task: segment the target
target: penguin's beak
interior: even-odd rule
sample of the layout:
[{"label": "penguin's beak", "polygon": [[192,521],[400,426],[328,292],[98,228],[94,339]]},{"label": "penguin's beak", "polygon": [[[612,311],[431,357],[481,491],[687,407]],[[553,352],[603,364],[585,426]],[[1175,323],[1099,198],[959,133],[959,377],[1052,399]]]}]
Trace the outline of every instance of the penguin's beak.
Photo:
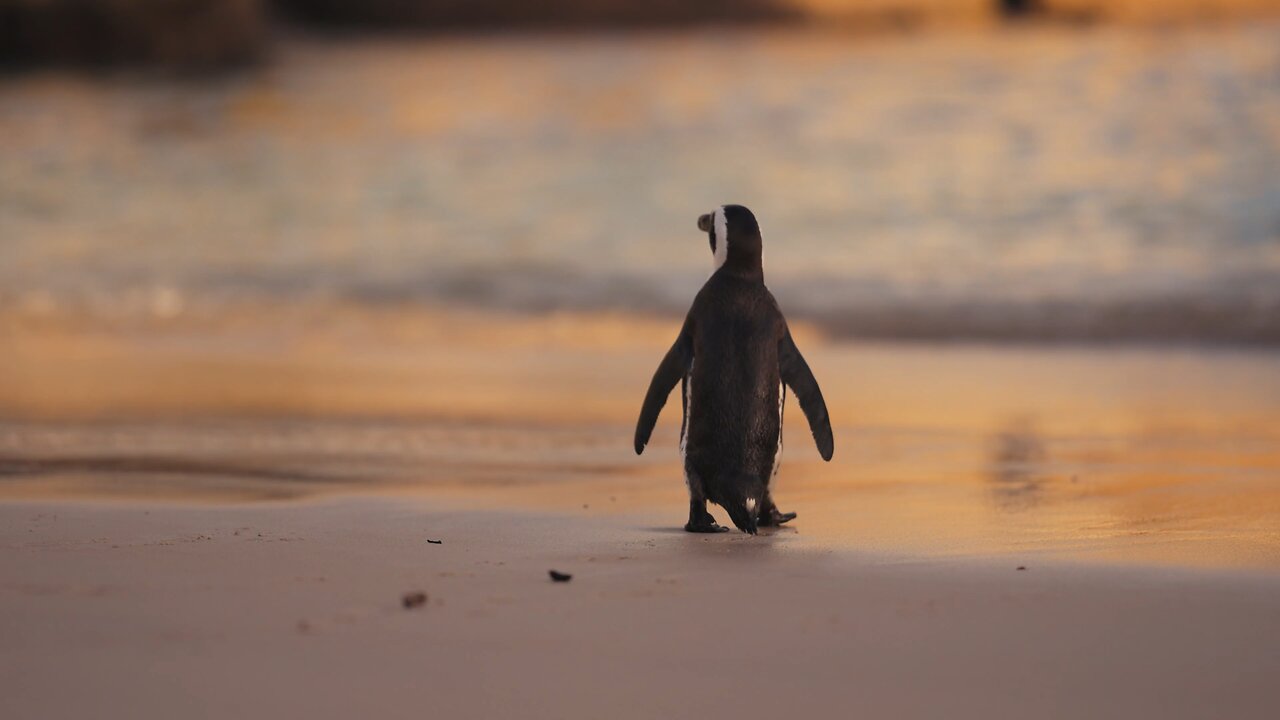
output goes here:
[{"label": "penguin's beak", "polygon": [[704,232],[710,232],[712,227],[712,218],[711,214],[704,214],[699,217],[697,223],[698,229]]}]

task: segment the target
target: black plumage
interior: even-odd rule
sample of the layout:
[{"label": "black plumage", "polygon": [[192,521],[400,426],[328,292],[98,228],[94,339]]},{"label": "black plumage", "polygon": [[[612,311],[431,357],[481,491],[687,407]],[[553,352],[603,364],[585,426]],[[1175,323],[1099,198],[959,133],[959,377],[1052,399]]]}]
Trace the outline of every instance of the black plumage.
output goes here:
[{"label": "black plumage", "polygon": [[827,409],[817,382],[791,336],[785,318],[763,280],[760,228],[751,212],[745,206],[729,205],[699,219],[699,228],[706,231],[718,267],[694,299],[680,333],[655,372],[642,407],[635,434],[635,451],[641,454],[670,392],[680,382],[684,415],[682,434],[686,477],[690,492],[690,517],[685,529],[694,532],[723,532],[705,508],[708,500],[725,508],[738,528],[754,534],[758,526],[784,523],[796,515],[777,511],[769,490],[780,448],[784,384],[794,392],[808,421],[821,456],[829,461],[833,452],[833,439]]}]

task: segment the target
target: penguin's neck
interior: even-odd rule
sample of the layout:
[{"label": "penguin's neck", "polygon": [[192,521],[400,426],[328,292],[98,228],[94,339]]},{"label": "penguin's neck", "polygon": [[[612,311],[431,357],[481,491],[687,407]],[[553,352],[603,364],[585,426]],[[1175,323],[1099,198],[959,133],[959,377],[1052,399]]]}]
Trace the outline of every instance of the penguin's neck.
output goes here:
[{"label": "penguin's neck", "polygon": [[758,238],[749,238],[751,239],[730,244],[728,256],[720,271],[726,274],[746,280],[763,282],[763,278],[761,244]]},{"label": "penguin's neck", "polygon": [[732,276],[749,281],[763,282],[762,257],[762,239],[758,233],[740,233],[735,235],[731,234],[727,243],[727,255],[720,271]]},{"label": "penguin's neck", "polygon": [[759,256],[750,261],[744,261],[734,262],[735,258],[730,257],[726,263],[716,271],[716,273],[744,281],[763,283],[763,271]]}]

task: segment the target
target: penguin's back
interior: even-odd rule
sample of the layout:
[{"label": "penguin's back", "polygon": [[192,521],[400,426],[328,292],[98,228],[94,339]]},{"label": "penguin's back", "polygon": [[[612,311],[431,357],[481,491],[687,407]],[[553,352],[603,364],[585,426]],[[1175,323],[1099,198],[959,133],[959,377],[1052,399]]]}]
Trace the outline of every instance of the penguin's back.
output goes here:
[{"label": "penguin's back", "polygon": [[686,458],[696,466],[703,465],[718,472],[739,472],[766,477],[772,470],[780,430],[778,345],[786,326],[772,296],[763,284],[717,274],[711,278],[696,299],[693,309],[694,362],[686,381]]}]

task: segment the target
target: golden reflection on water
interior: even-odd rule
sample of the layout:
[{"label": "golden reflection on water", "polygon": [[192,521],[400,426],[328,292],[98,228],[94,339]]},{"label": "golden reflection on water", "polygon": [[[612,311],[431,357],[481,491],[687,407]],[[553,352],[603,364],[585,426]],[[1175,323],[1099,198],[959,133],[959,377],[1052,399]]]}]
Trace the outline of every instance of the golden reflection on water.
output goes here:
[{"label": "golden reflection on water", "polygon": [[[359,492],[424,493],[460,501],[581,513],[635,513],[679,526],[684,499],[675,439],[679,408],[669,406],[647,454],[637,459],[629,448],[632,425],[642,390],[675,329],[670,322],[615,316],[565,315],[530,318],[403,309],[372,311],[333,307],[321,319],[265,313],[218,321],[218,327],[102,331],[77,325],[3,325],[7,351],[0,358],[0,497],[88,497],[247,501]],[[822,464],[793,406],[777,496],[783,508],[801,513],[793,532],[808,541],[903,555],[1059,555],[1200,565],[1280,566],[1280,358],[1265,352],[1120,349],[1035,349],[830,343],[799,327],[798,336],[825,390],[837,431],[835,462]]]},{"label": "golden reflection on water", "polygon": [[754,207],[767,228],[767,277],[793,316],[824,323],[831,332],[885,337],[1162,338],[1275,341],[1280,259],[1273,218],[1280,158],[1279,26],[1274,22],[1155,30],[1026,26],[865,37],[800,28],[564,35],[353,39],[295,38],[282,42],[272,63],[216,82],[156,82],[35,72],[0,82],[0,302],[41,312],[89,309],[107,317],[235,313],[235,304],[302,305],[315,301],[436,302],[485,307],[679,312],[705,274],[706,258],[691,221],[710,204],[733,199]]}]

